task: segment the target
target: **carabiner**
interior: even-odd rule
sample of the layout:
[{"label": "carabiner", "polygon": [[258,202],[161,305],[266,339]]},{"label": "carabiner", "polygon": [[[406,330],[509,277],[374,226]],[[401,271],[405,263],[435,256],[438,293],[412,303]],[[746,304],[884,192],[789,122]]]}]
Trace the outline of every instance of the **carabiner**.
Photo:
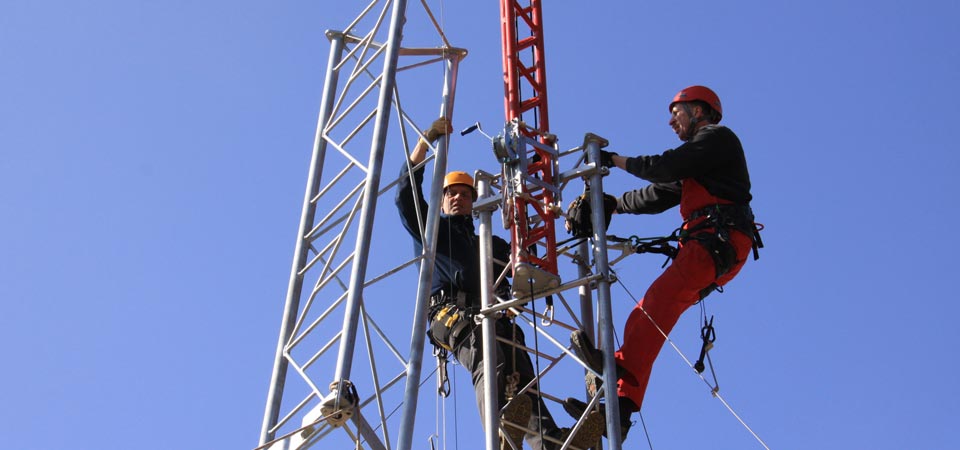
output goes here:
[{"label": "carabiner", "polygon": [[544,326],[550,326],[554,321],[554,314],[555,310],[553,305],[551,304],[546,307],[541,320],[541,324]]}]

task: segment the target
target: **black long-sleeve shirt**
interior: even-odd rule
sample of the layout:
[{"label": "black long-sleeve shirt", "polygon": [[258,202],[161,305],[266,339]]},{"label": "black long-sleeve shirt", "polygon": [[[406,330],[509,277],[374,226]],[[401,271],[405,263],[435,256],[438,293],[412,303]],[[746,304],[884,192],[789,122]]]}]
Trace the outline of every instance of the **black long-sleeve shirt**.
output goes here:
[{"label": "black long-sleeve shirt", "polygon": [[[479,298],[481,284],[480,275],[480,260],[479,237],[476,235],[472,215],[447,215],[441,213],[439,220],[436,256],[431,295],[437,294],[441,290],[451,293],[464,292],[471,301]],[[423,196],[422,187],[424,171],[423,167],[413,172],[414,184],[411,184],[406,165],[401,168],[400,180],[395,200],[404,227],[413,238],[417,254],[422,253],[423,245],[418,223],[425,223],[428,205]],[[508,262],[510,253],[510,246],[504,239],[493,235],[492,250],[493,258]],[[494,274],[498,274],[503,270],[504,266],[494,261]],[[418,204],[421,215],[419,222],[414,204]]]},{"label": "black long-sleeve shirt", "polygon": [[[618,212],[644,214],[660,213],[682,203],[681,212],[684,216],[697,209],[707,206],[718,201],[746,205],[752,200],[750,179],[742,146],[737,136],[727,126],[709,125],[698,130],[693,138],[678,147],[658,155],[629,157],[626,162],[626,171],[652,183],[642,188],[624,193],[618,200]],[[692,180],[703,187],[709,195],[692,195],[684,191],[685,180]]]}]

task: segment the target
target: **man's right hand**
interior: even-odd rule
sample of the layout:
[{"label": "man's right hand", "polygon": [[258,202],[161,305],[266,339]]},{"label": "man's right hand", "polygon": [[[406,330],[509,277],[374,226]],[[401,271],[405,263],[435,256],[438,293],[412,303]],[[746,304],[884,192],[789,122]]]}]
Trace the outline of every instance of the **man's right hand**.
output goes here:
[{"label": "man's right hand", "polygon": [[452,132],[452,126],[446,118],[442,117],[437,119],[432,123],[430,128],[424,131],[424,137],[430,142],[436,141],[440,136],[447,135]]},{"label": "man's right hand", "polygon": [[609,168],[617,167],[616,166],[613,160],[613,156],[619,156],[617,153],[604,151],[605,150],[600,150],[600,165]]},{"label": "man's right hand", "polygon": [[417,141],[417,143],[409,157],[409,161],[413,164],[419,164],[425,159],[430,143],[436,141],[440,136],[448,134],[452,132],[452,126],[447,118],[441,117],[433,122],[430,127],[422,132],[422,136]]}]

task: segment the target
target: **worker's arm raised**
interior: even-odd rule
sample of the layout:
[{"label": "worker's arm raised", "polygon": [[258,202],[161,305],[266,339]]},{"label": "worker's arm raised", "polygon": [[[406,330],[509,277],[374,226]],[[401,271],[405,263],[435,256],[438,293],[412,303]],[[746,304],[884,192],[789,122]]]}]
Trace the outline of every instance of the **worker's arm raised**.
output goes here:
[{"label": "worker's arm raised", "polygon": [[429,147],[428,143],[436,141],[440,136],[444,136],[448,134],[452,131],[452,126],[446,118],[440,117],[431,124],[431,127],[423,132],[424,138],[419,138],[417,143],[410,155],[410,161],[414,166],[420,163],[426,158],[426,153]]}]

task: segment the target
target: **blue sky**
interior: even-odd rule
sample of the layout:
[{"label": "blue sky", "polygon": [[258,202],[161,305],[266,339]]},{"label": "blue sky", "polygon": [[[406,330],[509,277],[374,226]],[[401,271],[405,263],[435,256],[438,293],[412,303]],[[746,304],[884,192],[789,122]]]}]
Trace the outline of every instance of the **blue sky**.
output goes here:
[{"label": "blue sky", "polygon": [[[324,30],[344,27],[361,9],[363,2],[240,2],[48,1],[6,2],[0,9],[0,207],[0,309],[0,447],[15,449],[237,449],[257,446],[329,48]],[[953,448],[960,390],[955,380],[959,308],[953,296],[958,245],[943,228],[957,219],[954,179],[960,163],[951,134],[960,76],[956,1],[739,2],[729,5],[696,0],[685,2],[555,2],[545,5],[545,33],[552,130],[569,149],[591,131],[610,140],[610,150],[626,155],[658,153],[679,143],[667,124],[667,102],[678,89],[691,84],[711,85],[724,100],[724,120],[743,140],[753,180],[754,205],[767,247],[709,307],[719,329],[714,357],[723,396],[772,449]],[[669,349],[657,362],[643,413],[655,448],[761,448]],[[498,6],[495,2],[431,2],[452,45],[470,50],[460,68],[454,128],[480,121],[492,132],[503,122]],[[456,136],[451,143],[450,169],[498,171],[489,149],[478,136]],[[451,368],[458,375],[458,448],[474,448],[479,431],[471,390],[460,367]],[[613,234],[668,234],[679,221],[675,210],[658,217],[615,217]],[[633,256],[620,272],[629,291],[638,297],[659,271],[659,257]],[[425,125],[439,111],[440,73],[434,90],[406,94],[405,103]],[[688,355],[698,350],[698,312],[691,308],[672,335]],[[375,233],[400,254],[410,250],[389,210]],[[383,304],[408,327],[413,291]],[[622,289],[613,288],[618,333],[633,302]],[[641,182],[621,172],[606,179],[607,192],[619,193]],[[440,40],[410,28],[407,38],[435,47]],[[384,176],[395,174],[402,159],[392,152],[384,162]],[[629,448],[648,448],[641,432],[631,431]],[[409,278],[387,288],[403,293],[416,284]]]}]

